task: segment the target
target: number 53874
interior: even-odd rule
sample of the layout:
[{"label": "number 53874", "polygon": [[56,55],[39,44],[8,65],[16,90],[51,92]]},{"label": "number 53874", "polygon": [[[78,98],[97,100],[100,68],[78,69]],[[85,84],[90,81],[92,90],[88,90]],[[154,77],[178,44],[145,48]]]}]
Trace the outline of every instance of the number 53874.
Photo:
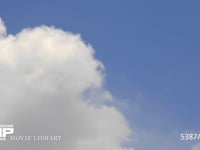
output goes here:
[{"label": "number 53874", "polygon": [[180,136],[180,140],[181,140],[184,141],[182,140],[189,141],[196,140],[200,140],[200,133],[181,133]]}]

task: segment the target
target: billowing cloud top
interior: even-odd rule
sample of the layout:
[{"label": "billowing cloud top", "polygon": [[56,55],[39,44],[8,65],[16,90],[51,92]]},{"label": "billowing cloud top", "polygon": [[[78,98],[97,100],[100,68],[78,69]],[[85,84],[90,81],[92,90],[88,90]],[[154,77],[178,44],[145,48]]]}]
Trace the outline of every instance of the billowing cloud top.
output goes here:
[{"label": "billowing cloud top", "polygon": [[[6,150],[14,149],[19,150],[23,149],[52,150],[128,150],[121,145],[127,140],[130,134],[130,130],[124,117],[117,109],[112,106],[108,106],[104,104],[104,100],[108,99],[112,99],[111,93],[103,88],[103,66],[100,61],[94,58],[94,51],[91,46],[83,42],[80,36],[75,34],[51,27],[43,26],[23,30],[19,33],[15,35],[7,35],[5,26],[2,20],[0,19],[0,85],[1,94],[0,95],[0,122],[5,123],[14,124],[16,128],[16,132],[21,135],[62,135],[64,140],[60,143],[37,144],[35,143],[0,143],[0,147]],[[102,102],[96,103],[97,100]]]}]

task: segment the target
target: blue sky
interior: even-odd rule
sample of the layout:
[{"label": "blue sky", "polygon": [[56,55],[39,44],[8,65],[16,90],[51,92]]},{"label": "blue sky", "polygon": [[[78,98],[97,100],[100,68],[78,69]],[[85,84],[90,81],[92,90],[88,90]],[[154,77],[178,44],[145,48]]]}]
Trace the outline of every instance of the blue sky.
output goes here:
[{"label": "blue sky", "polygon": [[[174,0],[162,1],[154,0],[150,1],[146,0],[110,0],[106,1],[88,0],[59,0],[55,1],[51,0],[41,0],[29,1],[21,0],[17,1],[1,0],[0,10],[0,14],[6,24],[9,33],[16,33],[26,27],[33,27],[43,24],[50,25],[77,33],[81,34],[84,40],[92,45],[96,51],[96,57],[102,61],[106,68],[106,85],[113,95],[119,99],[119,103],[118,107],[124,112],[129,122],[132,129],[136,131],[136,136],[140,142],[132,142],[136,150],[152,150],[160,148],[165,150],[164,144],[171,143],[171,149],[189,149],[193,143],[187,142],[179,142],[179,132],[200,132],[200,121],[198,117],[200,111],[199,109],[200,103],[199,81],[200,73],[199,67],[200,63],[200,45],[199,41],[200,29],[200,23],[199,19],[200,13],[200,2],[196,0],[192,1],[180,0]],[[147,139],[153,135],[157,136],[152,139]],[[144,136],[141,132],[145,132],[149,136]],[[162,140],[159,145],[156,144],[158,140]]]}]

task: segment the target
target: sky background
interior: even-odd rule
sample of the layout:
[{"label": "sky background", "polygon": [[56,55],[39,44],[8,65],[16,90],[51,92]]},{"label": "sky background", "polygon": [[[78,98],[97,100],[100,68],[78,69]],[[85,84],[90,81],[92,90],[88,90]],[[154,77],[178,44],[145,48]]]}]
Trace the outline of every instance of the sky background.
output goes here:
[{"label": "sky background", "polygon": [[96,52],[95,56],[102,61],[106,68],[106,86],[117,99],[117,106],[126,116],[133,131],[133,137],[130,143],[136,150],[175,149],[190,150],[192,145],[197,142],[180,142],[179,138],[179,134],[183,132],[200,132],[200,121],[199,117],[200,111],[200,94],[199,90],[200,80],[199,81],[200,73],[199,67],[200,63],[200,45],[199,41],[200,31],[200,23],[199,19],[200,13],[200,2],[196,0],[191,1],[187,0],[170,0],[166,1],[150,0],[103,0],[99,1],[95,0],[40,0],[30,1],[20,0],[16,1],[0,0],[0,15],[6,24],[9,33],[14,34],[27,27],[32,27],[44,24],[54,26],[75,33],[80,33],[83,39],[92,45]]}]

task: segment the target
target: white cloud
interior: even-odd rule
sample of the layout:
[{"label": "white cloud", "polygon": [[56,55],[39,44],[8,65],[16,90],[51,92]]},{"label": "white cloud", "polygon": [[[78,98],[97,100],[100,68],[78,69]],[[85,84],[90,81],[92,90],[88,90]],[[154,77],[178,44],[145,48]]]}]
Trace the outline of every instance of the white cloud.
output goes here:
[{"label": "white cloud", "polygon": [[0,39],[1,37],[6,35],[6,28],[4,24],[4,23],[0,17]]},{"label": "white cloud", "polygon": [[192,146],[192,150],[200,150],[200,143],[198,143]]},{"label": "white cloud", "polygon": [[[10,149],[49,150],[102,150],[129,150],[126,148],[122,147],[123,143],[127,141],[131,132],[123,115],[117,109],[112,106],[108,106],[104,104],[105,99],[110,100],[113,98],[109,91],[103,88],[103,66],[100,61],[94,58],[94,49],[89,45],[84,43],[80,36],[52,27],[42,26],[31,29],[25,29],[15,35],[7,35],[4,23],[0,19],[0,93],[0,123],[14,123],[18,134],[23,135],[62,135],[65,140],[61,143],[42,144],[26,143],[14,143],[0,145],[5,150]],[[103,100],[101,104],[95,102]],[[85,96],[86,90],[89,95]]]}]

